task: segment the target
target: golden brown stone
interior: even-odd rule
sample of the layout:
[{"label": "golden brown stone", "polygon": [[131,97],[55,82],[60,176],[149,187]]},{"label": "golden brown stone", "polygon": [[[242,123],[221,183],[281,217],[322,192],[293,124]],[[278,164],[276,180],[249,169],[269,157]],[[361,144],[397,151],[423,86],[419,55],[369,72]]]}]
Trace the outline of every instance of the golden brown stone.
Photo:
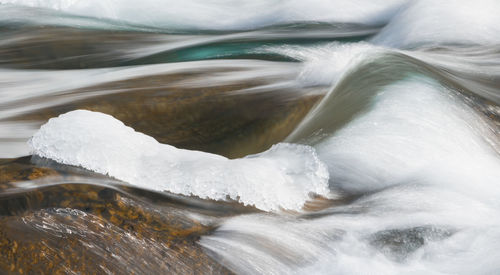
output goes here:
[{"label": "golden brown stone", "polygon": [[[46,160],[37,161],[53,166],[46,167],[33,164],[29,157],[15,160],[0,160],[1,184],[4,188],[0,195],[0,270],[21,273],[66,274],[74,272],[85,274],[100,274],[104,273],[121,274],[125,273],[148,274],[168,273],[183,274],[194,274],[231,273],[207,255],[196,241],[203,235],[209,234],[217,226],[215,216],[225,216],[255,210],[231,204],[225,208],[223,203],[214,208],[190,204],[188,198],[158,194],[106,182],[106,178],[82,169],[52,163]],[[35,188],[23,188],[12,180],[25,181],[35,177],[39,180],[30,181]],[[99,185],[79,183],[77,179],[90,178]],[[202,222],[192,218],[193,213],[207,217]]]},{"label": "golden brown stone", "polygon": [[292,96],[286,91],[276,91],[265,93],[238,93],[237,91],[266,84],[258,81],[247,81],[240,84],[224,85],[209,87],[186,88],[175,84],[175,80],[181,79],[189,82],[196,73],[186,74],[152,76],[115,82],[69,91],[68,94],[83,94],[98,91],[117,91],[113,93],[94,97],[25,114],[16,118],[10,118],[11,121],[26,120],[44,122],[50,118],[75,109],[85,109],[110,114],[138,131],[154,137],[160,142],[181,148],[192,149],[216,153],[232,158],[260,152],[281,141],[289,134],[321,97],[317,95],[311,96]]}]

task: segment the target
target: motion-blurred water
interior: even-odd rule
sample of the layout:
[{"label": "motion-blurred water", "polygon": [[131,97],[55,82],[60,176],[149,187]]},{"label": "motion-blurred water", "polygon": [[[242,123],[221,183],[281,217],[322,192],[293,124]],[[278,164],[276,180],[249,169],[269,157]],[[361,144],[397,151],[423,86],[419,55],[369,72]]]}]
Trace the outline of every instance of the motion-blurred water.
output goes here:
[{"label": "motion-blurred water", "polygon": [[[76,239],[88,262],[99,260],[106,264],[88,265],[95,273],[152,272],[191,273],[288,274],[495,274],[500,271],[500,18],[499,1],[358,0],[270,1],[101,1],[62,1],[0,0],[0,162],[0,166],[30,165],[52,169],[67,176],[64,180],[45,177],[14,182],[9,179],[8,169],[0,169],[8,185],[0,190],[2,204],[0,237],[7,239],[10,252],[14,236],[35,235],[33,242],[49,247],[53,256],[32,269],[63,266],[66,273],[82,272],[79,266],[56,252],[75,253],[71,237]],[[118,222],[96,210],[124,206],[153,215],[140,224],[168,224],[181,219],[196,235],[127,226],[135,215]],[[48,119],[78,109],[93,110],[52,120],[29,145],[28,141]],[[90,199],[83,194],[102,188],[116,195]],[[11,259],[4,255],[0,268],[21,273]],[[32,192],[53,196],[62,200],[49,203]],[[104,176],[60,163],[79,166],[114,178]],[[100,113],[109,114],[141,134]],[[17,205],[18,197],[28,198],[28,203]],[[56,240],[65,240],[70,246],[56,245]],[[112,245],[105,241],[116,237],[119,241]],[[92,206],[109,200],[110,205]],[[151,253],[131,253],[142,249]]]}]

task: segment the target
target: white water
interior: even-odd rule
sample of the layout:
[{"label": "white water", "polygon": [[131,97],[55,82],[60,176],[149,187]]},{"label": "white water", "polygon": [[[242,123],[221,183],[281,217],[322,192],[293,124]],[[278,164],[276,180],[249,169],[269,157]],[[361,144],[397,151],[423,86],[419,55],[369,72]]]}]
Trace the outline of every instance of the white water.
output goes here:
[{"label": "white water", "polygon": [[377,53],[387,51],[387,49],[363,42],[355,43],[342,43],[335,42],[327,44],[314,46],[291,46],[269,47],[263,47],[257,52],[267,52],[280,54],[298,60],[302,62],[302,70],[297,78],[300,83],[305,86],[313,86],[320,85],[331,86],[341,78],[344,73],[348,72],[350,68],[355,68],[358,63],[367,59],[371,55],[376,55]]},{"label": "white water", "polygon": [[315,150],[310,146],[289,144],[277,144],[265,152],[240,159],[231,160],[218,155],[197,151],[178,149],[172,146],[159,143],[152,137],[136,132],[111,116],[96,112],[76,110],[51,119],[32,137],[29,143],[32,154],[52,159],[61,163],[80,166],[99,173],[106,174],[134,185],[149,189],[164,191],[216,200],[233,199],[266,211],[276,211],[280,209],[300,210],[311,194],[328,196],[328,173],[325,166],[317,157]]},{"label": "white water", "polygon": [[[496,274],[500,268],[500,169],[498,129],[464,102],[461,94],[436,80],[420,75],[420,66],[405,78],[386,84],[364,82],[369,75],[355,75],[356,70],[374,60],[384,61],[384,54],[404,54],[450,73],[450,78],[475,93],[486,92],[493,99],[498,97],[497,72],[499,67],[495,44],[499,43],[498,1],[414,1],[406,8],[403,1],[386,2],[387,6],[378,1],[295,2],[255,2],[232,6],[223,1],[215,2],[189,1],[168,11],[151,8],[158,2],[144,1],[142,6],[125,1],[93,2],[22,2],[33,6],[46,7],[79,14],[110,18],[163,27],[182,27],[206,29],[247,29],[302,20],[375,24],[390,22],[381,32],[367,43],[347,44],[336,43],[303,47],[287,46],[262,49],[302,60],[303,69],[297,80],[306,85],[332,85],[332,90],[303,123],[319,126],[320,141],[310,141],[317,153],[307,146],[281,144],[261,154],[232,161],[212,154],[182,150],[160,144],[105,115],[79,111],[52,120],[32,139],[33,153],[110,175],[141,187],[215,199],[232,198],[267,211],[283,209],[300,210],[312,193],[328,196],[358,197],[354,201],[342,202],[319,212],[292,215],[267,213],[240,216],[225,220],[213,234],[203,237],[200,243],[234,271],[243,274],[267,273],[284,274]],[[363,107],[341,127],[328,127],[342,111],[358,107],[357,103]],[[345,91],[349,81],[364,83],[359,87],[370,89]],[[442,51],[428,51],[433,45],[455,45]],[[476,44],[485,45],[485,49],[457,47]],[[392,75],[381,74],[375,77],[391,79]],[[491,79],[483,88],[477,83]],[[394,50],[389,47],[414,50]]]},{"label": "white water", "polygon": [[195,0],[179,1],[171,0],[167,1],[147,0],[139,2],[126,0],[98,1],[64,0],[2,0],[0,3],[50,9],[83,16],[121,21],[150,27],[172,29],[206,29],[219,30],[250,29],[279,24],[302,22],[351,23],[369,25],[388,25],[371,41],[375,44],[400,48],[412,48],[424,45],[457,44],[500,44],[500,20],[497,15],[500,11],[500,2],[493,0],[480,0],[474,1],[460,0],[456,1],[446,0],[442,1],[422,0],[341,0],[329,1],[325,0],[303,1],[298,0],[246,1],[241,0],[235,1],[220,0],[216,1],[205,1]]},{"label": "white water", "polygon": [[338,0],[334,1],[320,0],[305,1],[295,0],[261,0],[257,1],[233,0],[214,0],[210,1],[196,0],[170,0],[166,1],[150,0],[144,0],[140,2],[128,0],[110,0],[106,1],[92,0],[81,1],[77,0],[2,0],[0,3],[9,3],[27,6],[53,9],[74,14],[99,18],[112,19],[161,28],[182,28],[215,29],[225,30],[230,29],[251,29],[266,26],[301,21],[318,22],[342,22],[375,25],[386,23],[389,19],[407,0]]},{"label": "white water", "polygon": [[308,218],[261,215],[244,216],[229,220],[212,236],[203,237],[201,244],[221,257],[238,273],[247,274],[264,271],[279,274],[297,273],[308,274],[492,274],[500,268],[498,261],[500,240],[500,159],[493,146],[499,142],[494,130],[477,114],[460,100],[454,92],[427,78],[415,77],[389,85],[375,94],[368,109],[345,126],[315,146],[330,171],[331,188],[341,193],[362,194],[361,198],[348,205],[332,207]]},{"label": "white water", "polygon": [[[261,47],[257,52],[280,54],[301,61],[301,70],[297,78],[299,84],[303,86],[334,86],[343,76],[356,71],[360,65],[374,61],[383,65],[385,56],[398,54],[413,58],[425,63],[425,66],[430,66],[441,69],[441,73],[473,92],[495,102],[500,103],[500,94],[497,90],[500,68],[499,54],[495,47],[490,45],[461,47],[462,46],[446,46],[438,51],[431,46],[416,50],[403,50],[390,48],[365,42],[349,43],[333,42],[329,43],[309,46],[295,46]],[[400,62],[412,62],[405,56]]]},{"label": "white water", "polygon": [[458,44],[496,44],[500,43],[500,18],[497,16],[500,12],[500,2],[495,0],[459,1],[442,1],[420,0],[414,2],[392,19],[372,41],[376,44],[400,48],[411,48],[423,45]]},{"label": "white water", "polygon": [[[451,91],[441,86],[436,82],[427,78],[417,77],[413,79],[394,83],[377,92],[371,100],[369,113],[353,120],[346,126],[316,146],[321,157],[328,165],[334,185],[347,192],[363,193],[380,189],[396,184],[423,171],[434,173],[434,168],[454,170],[452,165],[465,166],[459,170],[472,169],[470,162],[479,163],[484,159],[497,157],[494,148],[497,144],[494,132],[486,122],[466,105]],[[328,100],[337,100],[334,96]],[[327,107],[334,109],[334,104]]]}]

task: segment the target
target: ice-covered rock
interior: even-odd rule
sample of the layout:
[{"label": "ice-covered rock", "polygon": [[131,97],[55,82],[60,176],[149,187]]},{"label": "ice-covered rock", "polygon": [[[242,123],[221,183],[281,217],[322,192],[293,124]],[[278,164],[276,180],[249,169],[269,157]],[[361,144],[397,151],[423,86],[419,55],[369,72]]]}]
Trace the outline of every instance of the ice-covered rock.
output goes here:
[{"label": "ice-covered rock", "polygon": [[51,119],[30,139],[29,144],[33,154],[52,159],[61,163],[78,166],[122,180],[131,184],[145,188],[217,200],[232,199],[237,200],[246,205],[253,205],[261,210],[274,211],[281,209],[300,210],[305,202],[309,199],[311,193],[328,196],[328,181],[329,175],[325,166],[318,158],[314,149],[309,146],[284,143],[275,145],[270,149],[262,153],[232,160],[219,155],[197,151],[179,149],[173,146],[157,142],[154,138],[135,131],[110,115],[78,109]]}]

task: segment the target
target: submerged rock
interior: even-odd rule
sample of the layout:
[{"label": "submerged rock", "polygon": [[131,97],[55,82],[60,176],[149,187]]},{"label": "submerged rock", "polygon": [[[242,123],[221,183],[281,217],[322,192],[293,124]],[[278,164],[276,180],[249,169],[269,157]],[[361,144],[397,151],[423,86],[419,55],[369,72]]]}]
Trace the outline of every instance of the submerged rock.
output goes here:
[{"label": "submerged rock", "polygon": [[0,267],[2,271],[21,273],[39,272],[49,274],[71,273],[96,274],[158,274],[163,273],[186,274],[222,274],[231,272],[210,257],[197,242],[202,235],[210,234],[217,225],[218,217],[229,216],[254,210],[229,203],[214,203],[172,195],[156,193],[119,185],[120,183],[76,167],[60,165],[47,160],[27,157],[22,159],[0,161]]},{"label": "submerged rock", "polygon": [[455,232],[449,229],[429,226],[421,226],[405,229],[394,229],[381,231],[369,237],[369,243],[373,246],[380,250],[389,258],[399,262],[404,262],[413,253],[423,246],[428,243],[442,240],[451,236]]},{"label": "submerged rock", "polygon": [[[34,111],[8,119],[12,122],[39,121],[42,125],[50,118],[73,110],[80,109],[100,112],[111,115],[137,131],[150,135],[160,142],[180,148],[216,153],[233,158],[264,151],[272,145],[281,141],[287,136],[321,97],[317,95],[298,96],[291,91],[283,90],[268,91],[264,93],[247,93],[242,91],[265,85],[265,81],[248,80],[239,84],[223,84],[207,87],[184,87],[186,83],[193,81],[198,77],[208,77],[209,72],[199,73],[158,75],[110,82],[66,92],[65,96],[85,97],[85,93],[93,95],[98,91],[107,91],[102,95],[78,100],[44,109]],[[211,71],[215,74],[223,71]]]},{"label": "submerged rock", "polygon": [[4,28],[2,34],[6,41],[0,47],[0,66],[4,67],[34,69],[79,69],[126,65],[126,53],[131,52],[135,48],[150,46],[155,42],[159,42],[158,35],[148,33],[130,32],[110,32],[63,27],[38,27],[34,26],[22,28]]}]

